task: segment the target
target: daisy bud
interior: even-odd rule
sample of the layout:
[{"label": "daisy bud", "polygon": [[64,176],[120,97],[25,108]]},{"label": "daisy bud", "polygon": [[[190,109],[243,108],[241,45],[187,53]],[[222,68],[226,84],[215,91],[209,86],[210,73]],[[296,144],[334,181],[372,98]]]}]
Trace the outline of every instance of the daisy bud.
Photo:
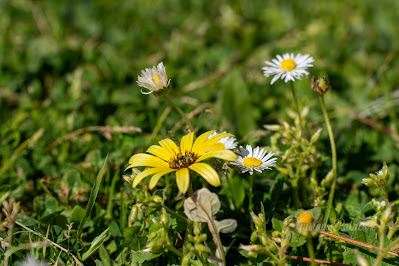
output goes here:
[{"label": "daisy bud", "polygon": [[391,222],[393,219],[392,210],[391,206],[388,206],[384,212],[381,218],[381,223],[385,223],[384,224]]},{"label": "daisy bud", "polygon": [[321,95],[323,95],[329,91],[330,90],[330,86],[326,78],[320,78],[316,80],[315,77],[312,77],[311,82],[311,87],[313,90]]},{"label": "daisy bud", "polygon": [[315,143],[319,138],[322,130],[320,127],[312,136],[310,140],[312,142],[310,143]]},{"label": "daisy bud", "polygon": [[362,184],[363,184],[369,187],[376,188],[378,187],[378,184],[371,178],[363,178],[362,180]]},{"label": "daisy bud", "polygon": [[138,206],[136,205],[134,205],[131,210],[128,220],[128,225],[130,226],[136,222],[138,214]]}]

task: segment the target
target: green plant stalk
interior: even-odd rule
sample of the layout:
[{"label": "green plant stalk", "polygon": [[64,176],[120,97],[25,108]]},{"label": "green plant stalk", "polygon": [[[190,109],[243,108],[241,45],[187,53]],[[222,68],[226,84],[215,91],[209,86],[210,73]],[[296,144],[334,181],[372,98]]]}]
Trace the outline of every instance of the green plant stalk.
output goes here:
[{"label": "green plant stalk", "polygon": [[168,245],[167,248],[175,254],[181,258],[185,257],[184,256],[183,253],[178,250],[171,245]]},{"label": "green plant stalk", "polygon": [[189,127],[191,132],[195,132],[194,131],[193,127],[189,119],[188,118],[180,108],[166,95],[164,95],[164,98],[168,101],[170,105],[176,109],[186,122]]},{"label": "green plant stalk", "polygon": [[302,131],[302,122],[301,113],[298,102],[295,92],[294,86],[293,83],[295,82],[291,81],[290,80],[291,89],[295,105],[297,113],[298,113],[300,124],[300,128]]},{"label": "green plant stalk", "polygon": [[399,243],[399,237],[395,239],[383,252],[379,252],[378,256],[375,262],[374,261],[374,265],[379,265],[380,261],[381,262],[391,249]]},{"label": "green plant stalk", "polygon": [[[249,207],[249,212],[250,214],[253,210],[253,201],[252,203],[253,197],[253,175],[250,175],[250,179],[249,194],[249,204],[248,209]],[[251,232],[254,228],[254,226],[252,222],[251,225]]]},{"label": "green plant stalk", "polygon": [[387,191],[386,185],[387,184],[383,185],[381,189],[382,191],[382,195],[386,204],[387,207],[389,204],[388,192]]},{"label": "green plant stalk", "polygon": [[312,239],[311,237],[307,237],[307,247],[309,255],[311,259],[311,265],[314,266],[315,266],[315,257],[313,245]]},{"label": "green plant stalk", "polygon": [[150,138],[151,140],[155,138],[158,134],[160,130],[162,125],[166,119],[168,115],[171,110],[172,109],[168,106],[161,115],[161,116],[158,120],[154,128]]},{"label": "green plant stalk", "polygon": [[170,214],[178,219],[183,220],[181,221],[189,222],[189,220],[185,217],[177,213],[169,208],[165,205],[164,204],[160,204],[160,206],[162,206],[166,211],[166,212]]},{"label": "green plant stalk", "polygon": [[300,171],[302,167],[303,162],[303,158],[300,158],[295,174],[294,180],[292,181],[291,182],[293,187],[294,199],[294,205],[296,209],[301,208],[302,208],[302,204],[300,200],[299,195],[298,182],[300,178]]},{"label": "green plant stalk", "polygon": [[328,200],[327,205],[326,214],[324,224],[324,226],[326,226],[328,222],[329,217],[333,203],[334,195],[336,186],[337,170],[337,158],[335,142],[333,133],[328,114],[325,107],[323,95],[319,95],[320,104],[322,109],[328,132],[330,141],[332,156],[332,160],[333,176],[332,183]]}]

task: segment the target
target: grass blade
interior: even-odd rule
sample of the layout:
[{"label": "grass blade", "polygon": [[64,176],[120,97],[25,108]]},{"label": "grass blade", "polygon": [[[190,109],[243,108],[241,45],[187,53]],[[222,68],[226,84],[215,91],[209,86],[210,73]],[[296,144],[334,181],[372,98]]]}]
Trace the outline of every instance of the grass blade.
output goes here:
[{"label": "grass blade", "polygon": [[104,175],[106,163],[107,162],[108,154],[107,155],[99,172],[98,173],[94,183],[86,209],[83,217],[79,225],[77,234],[77,238],[79,238],[82,232],[84,224],[87,218],[90,214],[92,210],[99,191],[103,175]]}]

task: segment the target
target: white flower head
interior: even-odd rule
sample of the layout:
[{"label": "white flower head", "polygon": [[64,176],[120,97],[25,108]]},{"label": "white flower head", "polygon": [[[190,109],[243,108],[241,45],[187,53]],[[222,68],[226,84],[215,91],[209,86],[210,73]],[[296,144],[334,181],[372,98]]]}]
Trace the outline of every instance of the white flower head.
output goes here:
[{"label": "white flower head", "polygon": [[235,152],[239,154],[236,161],[230,164],[237,166],[243,173],[248,172],[252,175],[254,170],[260,173],[266,169],[270,169],[276,165],[277,158],[272,158],[273,153],[267,153],[267,150],[262,149],[258,146],[252,150],[252,145],[246,145],[245,150],[241,145],[239,150]]},{"label": "white flower head", "polygon": [[42,262],[36,260],[33,255],[29,255],[27,256],[26,256],[25,260],[20,262],[16,265],[23,266],[44,266],[49,264]]},{"label": "white flower head", "polygon": [[294,81],[297,79],[301,79],[303,75],[309,75],[309,73],[306,69],[313,66],[314,58],[307,54],[305,55],[298,53],[295,57],[293,53],[286,53],[281,56],[277,55],[272,61],[265,61],[266,67],[262,67],[263,72],[265,77],[274,76],[270,83],[272,84],[279,79],[283,79],[286,84],[289,80]]},{"label": "white flower head", "polygon": [[139,76],[138,77],[137,83],[139,86],[149,90],[150,91],[145,91],[141,90],[142,94],[150,94],[154,92],[154,93],[161,92],[169,86],[170,81],[167,76],[165,66],[164,68],[163,62],[159,63],[157,67],[153,66],[152,68],[145,68],[147,69],[141,71],[141,75]]},{"label": "white flower head", "polygon": [[[225,137],[220,140],[214,145],[211,147],[211,151],[220,150],[224,149],[231,150],[236,148],[238,144],[235,137],[229,136],[227,137]],[[216,131],[215,130],[208,138],[208,139],[218,134],[220,134]],[[225,133],[226,133],[226,131],[222,132]]]}]

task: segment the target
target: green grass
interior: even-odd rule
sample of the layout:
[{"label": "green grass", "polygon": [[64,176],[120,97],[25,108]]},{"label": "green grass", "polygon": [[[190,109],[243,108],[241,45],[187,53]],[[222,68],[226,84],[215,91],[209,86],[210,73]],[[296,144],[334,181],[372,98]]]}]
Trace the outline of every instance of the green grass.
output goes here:
[{"label": "green grass", "polygon": [[[73,262],[73,258],[54,245],[23,246],[30,242],[38,242],[46,238],[59,245],[87,264],[121,265],[145,247],[147,237],[142,230],[147,225],[139,221],[128,227],[128,215],[140,192],[140,187],[133,189],[122,177],[132,155],[144,151],[159,140],[167,137],[170,130],[179,138],[184,134],[184,120],[159,97],[142,95],[136,81],[141,70],[163,62],[171,82],[170,98],[187,114],[196,111],[191,121],[199,133],[212,129],[225,130],[236,135],[241,144],[269,146],[271,133],[263,129],[263,124],[276,124],[280,119],[289,120],[286,110],[293,107],[289,86],[283,82],[270,83],[262,74],[263,62],[285,52],[310,54],[316,59],[310,75],[328,77],[333,89],[324,97],[336,140],[338,156],[338,177],[334,203],[337,217],[348,221],[358,215],[355,209],[364,207],[378,192],[361,184],[361,179],[380,169],[384,161],[389,165],[391,174],[388,193],[392,201],[398,199],[398,134],[397,87],[399,83],[398,38],[397,1],[321,1],[313,3],[302,1],[209,1],[104,1],[37,1],[0,1],[0,206],[4,200],[14,199],[21,204],[17,220],[38,234],[28,233],[16,225],[13,230],[10,262],[21,261],[29,253],[52,264]],[[239,225],[235,233],[221,236],[225,246],[236,239],[227,257],[229,263],[249,263],[237,250],[240,243],[249,244],[250,222],[246,210],[248,204],[245,196],[250,180],[233,171],[228,178],[235,193],[230,192],[223,176],[221,188],[212,188],[222,200],[222,217],[237,219]],[[255,214],[261,211],[260,203],[271,204],[275,214],[269,213],[267,231],[272,229],[271,215],[286,216],[294,205],[286,202],[292,197],[289,187],[277,188],[273,184],[283,176],[275,170],[255,177],[254,206]],[[324,128],[317,149],[324,156],[330,156],[330,146],[317,96],[310,88],[310,79],[304,79],[295,83],[299,106],[311,108],[308,118],[314,128]],[[159,182],[167,188],[155,193],[167,195],[165,205],[182,213],[181,201],[174,200],[177,190],[173,178]],[[179,263],[168,251],[159,256],[147,257],[160,265]],[[331,159],[320,162],[317,179],[321,180],[331,168]],[[89,253],[93,240],[107,230],[101,241],[105,244]],[[3,214],[0,236],[3,240],[8,238],[7,220]],[[301,246],[290,255],[306,253],[306,246]],[[193,185],[195,190],[204,186],[197,177]],[[4,260],[6,251],[0,248],[0,260]],[[357,115],[365,115],[369,121],[360,120]],[[100,166],[107,160],[106,170]],[[323,257],[323,250],[315,256]],[[282,190],[273,194],[273,188]]]}]

